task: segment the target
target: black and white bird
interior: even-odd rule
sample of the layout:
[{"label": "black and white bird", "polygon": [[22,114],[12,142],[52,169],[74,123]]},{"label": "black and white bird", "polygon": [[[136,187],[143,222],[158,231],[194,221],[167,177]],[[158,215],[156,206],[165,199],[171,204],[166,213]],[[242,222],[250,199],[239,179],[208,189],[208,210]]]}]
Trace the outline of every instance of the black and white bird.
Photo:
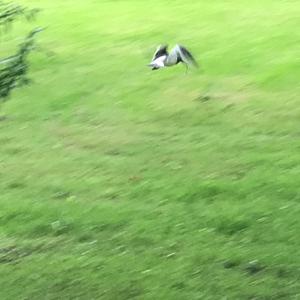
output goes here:
[{"label": "black and white bird", "polygon": [[177,44],[169,53],[167,49],[169,47],[166,45],[160,45],[155,52],[151,62],[151,63],[147,65],[153,69],[151,70],[156,70],[164,67],[168,67],[173,66],[181,62],[182,63],[186,65],[187,70],[189,65],[190,66],[198,67],[198,65],[196,61],[192,55],[186,48],[182,46]]}]

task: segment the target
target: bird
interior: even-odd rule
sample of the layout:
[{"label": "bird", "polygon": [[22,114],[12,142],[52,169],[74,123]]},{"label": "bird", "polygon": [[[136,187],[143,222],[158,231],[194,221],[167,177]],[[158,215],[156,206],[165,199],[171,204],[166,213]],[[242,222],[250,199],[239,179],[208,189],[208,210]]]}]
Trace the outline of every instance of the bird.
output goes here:
[{"label": "bird", "polygon": [[147,65],[153,69],[151,70],[157,70],[164,67],[169,67],[179,64],[177,63],[181,63],[185,64],[186,68],[186,73],[188,69],[188,66],[198,67],[198,64],[192,55],[189,50],[187,50],[184,46],[177,44],[176,44],[169,54],[168,49],[168,45],[159,45],[156,50],[152,59],[152,61]]}]

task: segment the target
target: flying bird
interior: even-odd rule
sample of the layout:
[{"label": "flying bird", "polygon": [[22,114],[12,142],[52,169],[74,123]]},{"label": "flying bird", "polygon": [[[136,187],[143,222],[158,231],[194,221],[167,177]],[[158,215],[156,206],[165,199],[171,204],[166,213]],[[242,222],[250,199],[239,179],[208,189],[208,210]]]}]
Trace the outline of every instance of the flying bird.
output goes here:
[{"label": "flying bird", "polygon": [[179,63],[183,63],[186,67],[186,72],[189,66],[199,67],[196,61],[192,55],[186,48],[182,46],[177,44],[169,53],[167,49],[168,49],[168,45],[160,45],[155,52],[151,62],[151,63],[147,65],[153,69],[151,70],[156,70],[164,67],[168,67],[173,66]]}]

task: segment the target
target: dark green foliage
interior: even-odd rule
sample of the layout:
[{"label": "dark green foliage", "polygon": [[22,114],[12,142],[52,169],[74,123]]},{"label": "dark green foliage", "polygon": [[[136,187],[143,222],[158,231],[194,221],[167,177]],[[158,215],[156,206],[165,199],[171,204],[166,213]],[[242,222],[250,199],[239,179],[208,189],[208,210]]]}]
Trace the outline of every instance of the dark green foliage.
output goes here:
[{"label": "dark green foliage", "polygon": [[0,64],[5,66],[2,68],[0,68],[0,98],[3,102],[9,96],[11,91],[16,87],[20,85],[28,83],[29,79],[25,76],[28,70],[28,63],[27,58],[33,47],[34,42],[34,38],[37,33],[41,31],[39,28],[34,30],[28,35],[16,54],[15,55],[0,61]]},{"label": "dark green foliage", "polygon": [[3,25],[7,26],[17,19],[16,18],[20,17],[20,16],[24,17],[28,20],[30,20],[34,17],[38,10],[36,9],[29,9],[23,6],[18,5],[13,3],[0,1],[0,26],[4,26]]},{"label": "dark green foliage", "polygon": [[[30,82],[26,76],[28,69],[28,63],[27,59],[28,55],[33,48],[34,40],[36,34],[42,30],[38,28],[29,33],[22,44],[19,47],[17,53],[9,57],[0,60],[0,102],[3,102],[8,99],[8,97],[13,89],[21,85]],[[36,10],[30,10],[22,6],[17,5],[9,3],[0,2],[0,28],[5,28],[14,21],[20,16],[24,16],[28,20],[34,17]]]}]

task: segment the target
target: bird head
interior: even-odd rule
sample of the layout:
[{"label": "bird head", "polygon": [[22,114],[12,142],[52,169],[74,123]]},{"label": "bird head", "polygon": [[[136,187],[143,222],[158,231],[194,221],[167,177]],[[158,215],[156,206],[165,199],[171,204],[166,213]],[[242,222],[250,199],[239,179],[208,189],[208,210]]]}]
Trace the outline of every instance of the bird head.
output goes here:
[{"label": "bird head", "polygon": [[160,68],[160,66],[159,66],[153,62],[152,62],[146,66],[148,66],[149,67],[153,69],[151,70],[156,70]]}]

